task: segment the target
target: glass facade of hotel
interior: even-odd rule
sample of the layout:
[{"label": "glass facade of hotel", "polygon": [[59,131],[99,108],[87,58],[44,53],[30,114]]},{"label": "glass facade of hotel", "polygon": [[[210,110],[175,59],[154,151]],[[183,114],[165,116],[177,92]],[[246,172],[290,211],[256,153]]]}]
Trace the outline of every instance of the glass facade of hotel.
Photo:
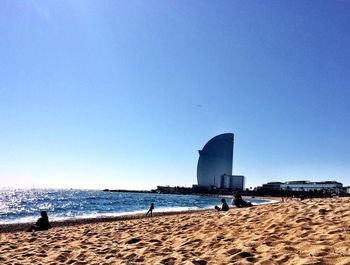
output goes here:
[{"label": "glass facade of hotel", "polygon": [[197,179],[199,187],[208,187],[206,188],[215,187],[220,188],[222,184],[222,176],[225,175],[231,176],[232,174],[233,155],[234,137],[234,133],[224,133],[216,136],[207,142],[207,143],[202,150],[199,150],[199,158],[197,168]]}]

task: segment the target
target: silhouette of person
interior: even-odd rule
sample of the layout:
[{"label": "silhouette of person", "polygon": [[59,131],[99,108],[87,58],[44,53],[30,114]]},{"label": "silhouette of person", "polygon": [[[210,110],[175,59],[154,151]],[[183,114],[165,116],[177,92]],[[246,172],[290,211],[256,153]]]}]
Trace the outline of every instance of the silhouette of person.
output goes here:
[{"label": "silhouette of person", "polygon": [[154,207],[154,203],[151,203],[151,205],[147,213],[146,212],[146,217],[149,213],[152,218],[152,214]]},{"label": "silhouette of person", "polygon": [[244,207],[248,207],[253,206],[252,203],[248,202],[243,200],[242,197],[238,191],[234,196],[233,203],[236,207],[240,208]]},{"label": "silhouette of person", "polygon": [[221,199],[222,205],[222,207],[221,208],[217,206],[215,206],[215,209],[219,211],[228,211],[229,209],[229,208],[228,204],[227,204],[225,199],[223,198]]},{"label": "silhouette of person", "polygon": [[41,216],[36,223],[30,226],[27,231],[29,232],[36,231],[40,231],[47,230],[51,228],[53,228],[52,227],[49,222],[47,212],[45,211],[41,211]]}]

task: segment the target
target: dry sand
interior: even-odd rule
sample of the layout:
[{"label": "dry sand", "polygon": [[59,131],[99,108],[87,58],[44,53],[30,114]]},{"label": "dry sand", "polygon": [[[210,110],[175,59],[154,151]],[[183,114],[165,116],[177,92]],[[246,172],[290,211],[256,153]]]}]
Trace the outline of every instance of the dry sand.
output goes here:
[{"label": "dry sand", "polygon": [[1,233],[0,264],[171,264],[329,264],[350,264],[350,198],[333,198],[331,199],[318,199],[299,201],[291,201],[242,209],[233,208],[228,212],[207,211],[122,221],[115,221],[54,228],[49,231],[30,233],[23,232]]}]

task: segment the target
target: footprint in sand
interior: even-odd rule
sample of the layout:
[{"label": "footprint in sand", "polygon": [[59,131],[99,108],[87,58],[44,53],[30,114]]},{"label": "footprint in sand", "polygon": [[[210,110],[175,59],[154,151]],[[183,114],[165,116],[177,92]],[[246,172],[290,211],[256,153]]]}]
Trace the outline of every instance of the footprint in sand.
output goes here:
[{"label": "footprint in sand", "polygon": [[191,262],[195,265],[206,265],[207,263],[207,261],[202,259],[200,260],[194,260]]},{"label": "footprint in sand", "polygon": [[241,258],[245,259],[250,262],[254,262],[255,259],[253,254],[250,252],[244,251],[242,251],[232,256],[231,261],[235,261],[243,259]]},{"label": "footprint in sand", "polygon": [[35,237],[33,237],[29,239],[29,240],[27,241],[31,243],[36,241],[38,239]]},{"label": "footprint in sand", "polygon": [[75,262],[74,265],[85,265],[89,263],[87,261],[83,261],[79,260]]},{"label": "footprint in sand", "polygon": [[168,265],[172,265],[176,264],[176,258],[172,257],[167,257],[169,258],[166,258],[160,261],[161,264]]},{"label": "footprint in sand", "polygon": [[47,255],[45,250],[41,250],[43,251],[39,251],[41,252],[37,254],[37,256],[41,257],[45,257],[49,256]]},{"label": "footprint in sand", "polygon": [[156,239],[152,239],[148,241],[151,243],[154,243],[152,244],[158,246],[161,245],[162,241]]},{"label": "footprint in sand", "polygon": [[308,231],[306,232],[305,232],[301,234],[300,235],[301,239],[302,238],[309,236],[312,232],[313,231]]},{"label": "footprint in sand", "polygon": [[285,248],[284,246],[284,250],[292,252],[296,252],[296,248],[290,246],[286,246]]},{"label": "footprint in sand", "polygon": [[115,257],[114,255],[108,255],[104,258],[107,260]]},{"label": "footprint in sand", "polygon": [[275,259],[275,261],[279,264],[283,264],[287,262],[290,258],[290,255],[283,255],[280,257]]},{"label": "footprint in sand", "polygon": [[85,260],[86,256],[85,253],[81,252],[77,257],[77,259],[81,260]]},{"label": "footprint in sand", "polygon": [[200,245],[202,241],[203,240],[197,239],[193,239],[195,240],[188,241],[182,244],[182,246],[189,245],[195,245],[193,244],[197,245]]},{"label": "footprint in sand", "polygon": [[333,235],[334,234],[338,234],[339,232],[339,234],[343,232],[342,230],[338,229],[334,230],[332,230],[328,232],[328,234]]},{"label": "footprint in sand", "polygon": [[138,257],[137,254],[133,253],[130,254],[125,257],[130,261],[133,260],[133,261]]},{"label": "footprint in sand", "polygon": [[295,221],[297,223],[305,222],[309,222],[312,220],[309,218],[300,218]]},{"label": "footprint in sand", "polygon": [[142,240],[139,238],[131,238],[133,239],[129,239],[129,240],[125,242],[128,244],[134,244],[139,242]]},{"label": "footprint in sand", "polygon": [[33,256],[36,254],[32,252],[28,252],[23,254],[22,253],[22,257],[28,257]]},{"label": "footprint in sand", "polygon": [[328,211],[328,210],[324,208],[320,208],[322,209],[319,209],[318,213],[319,211],[319,214],[323,215],[327,213]]},{"label": "footprint in sand", "polygon": [[240,249],[236,249],[234,248],[229,250],[228,249],[227,254],[231,256],[232,255],[234,255],[242,251]]},{"label": "footprint in sand", "polygon": [[60,253],[56,258],[56,260],[60,262],[64,262],[67,261],[70,255],[70,253],[66,252],[62,252],[64,253]]}]

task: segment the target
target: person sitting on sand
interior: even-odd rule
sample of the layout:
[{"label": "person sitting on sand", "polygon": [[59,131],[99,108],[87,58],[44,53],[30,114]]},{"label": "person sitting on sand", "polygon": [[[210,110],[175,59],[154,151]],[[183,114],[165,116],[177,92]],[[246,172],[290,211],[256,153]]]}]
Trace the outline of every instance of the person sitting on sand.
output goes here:
[{"label": "person sitting on sand", "polygon": [[246,207],[248,207],[253,206],[251,202],[244,201],[242,198],[242,197],[239,192],[236,192],[235,196],[234,194],[233,205],[234,205],[239,208]]},{"label": "person sitting on sand", "polygon": [[146,216],[150,213],[151,218],[152,217],[152,213],[154,208],[154,203],[151,203],[151,205],[147,213],[146,212]]},{"label": "person sitting on sand", "polygon": [[41,211],[41,216],[36,223],[30,226],[27,231],[29,232],[36,231],[40,231],[47,230],[51,228],[53,228],[52,227],[49,222],[47,212],[45,211]]},{"label": "person sitting on sand", "polygon": [[221,208],[217,206],[215,206],[215,209],[219,211],[228,211],[229,209],[229,208],[228,204],[227,204],[225,199],[223,198],[221,199],[222,205],[222,207]]}]

